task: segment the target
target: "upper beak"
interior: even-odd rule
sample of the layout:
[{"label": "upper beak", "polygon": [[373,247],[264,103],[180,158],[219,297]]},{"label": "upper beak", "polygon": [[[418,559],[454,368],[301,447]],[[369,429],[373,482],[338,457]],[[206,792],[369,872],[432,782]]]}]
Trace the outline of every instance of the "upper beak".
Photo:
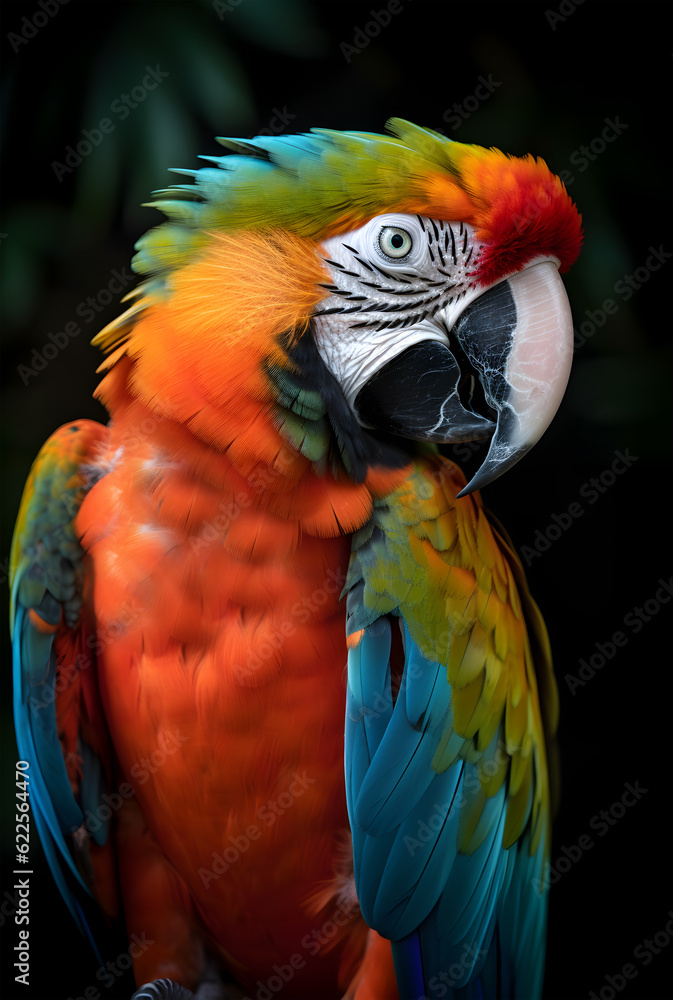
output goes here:
[{"label": "upper beak", "polygon": [[462,497],[490,483],[518,462],[538,441],[551,422],[559,406],[568,382],[573,354],[573,332],[572,315],[566,293],[555,262],[545,261],[533,265],[501,282],[476,299],[461,315],[452,331],[479,376],[488,404],[498,413],[496,429],[484,462],[470,482],[457,496]]}]

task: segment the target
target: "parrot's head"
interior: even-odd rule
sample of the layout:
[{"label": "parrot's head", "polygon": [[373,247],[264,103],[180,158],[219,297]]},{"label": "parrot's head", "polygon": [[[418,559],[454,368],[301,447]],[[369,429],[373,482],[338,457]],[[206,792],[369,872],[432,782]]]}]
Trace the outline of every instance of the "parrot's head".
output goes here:
[{"label": "parrot's head", "polygon": [[[261,372],[284,429],[306,455],[306,420],[323,410],[349,474],[361,480],[368,465],[405,465],[413,442],[452,443],[491,438],[486,460],[463,493],[479,488],[511,468],[539,439],[556,413],[568,380],[574,343],[571,312],[560,274],[576,260],[582,240],[581,219],[559,178],[539,159],[510,157],[494,149],[457,143],[427,129],[394,118],[388,136],[315,130],[303,135],[220,141],[231,153],[211,159],[215,166],[188,172],[197,182],[166,189],[156,203],[171,219],[141,239],[133,266],[175,299],[189,287],[193,307],[200,299],[204,316],[222,310],[210,348],[211,386],[221,364],[223,384],[231,377],[233,342]],[[120,345],[119,324],[98,336],[105,347]],[[267,346],[249,332],[253,321],[266,332]]]}]

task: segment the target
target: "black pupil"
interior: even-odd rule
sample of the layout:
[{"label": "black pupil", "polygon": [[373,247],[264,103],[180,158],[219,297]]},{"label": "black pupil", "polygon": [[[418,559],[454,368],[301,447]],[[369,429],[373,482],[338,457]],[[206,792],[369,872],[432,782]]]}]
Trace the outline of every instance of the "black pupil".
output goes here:
[{"label": "black pupil", "polygon": [[391,244],[395,249],[399,249],[403,246],[404,242],[404,237],[400,234],[394,234],[391,238]]}]

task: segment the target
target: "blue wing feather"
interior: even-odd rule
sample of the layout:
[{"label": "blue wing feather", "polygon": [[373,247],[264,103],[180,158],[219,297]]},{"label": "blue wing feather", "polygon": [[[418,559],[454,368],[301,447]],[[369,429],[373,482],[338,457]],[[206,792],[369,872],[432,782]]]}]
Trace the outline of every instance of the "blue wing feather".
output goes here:
[{"label": "blue wing feather", "polygon": [[373,914],[375,925],[386,937],[397,939],[405,936],[418,927],[439,897],[445,886],[455,859],[458,821],[458,809],[453,808],[460,783],[463,766],[460,762],[438,776],[400,826],[389,854],[385,871],[376,894]]},{"label": "blue wing feather", "polygon": [[[355,818],[360,825],[373,835],[389,832],[399,825],[400,816],[410,811],[438,776],[430,766],[450,708],[450,689],[445,679],[446,669],[426,660],[412,641],[407,630],[406,657],[403,684],[388,725],[355,802]],[[381,691],[381,699],[391,697],[387,691]],[[409,704],[412,708],[412,719],[408,714]]]},{"label": "blue wing feather", "polygon": [[419,933],[415,931],[406,937],[392,943],[392,950],[398,987],[401,997],[408,997],[414,1000],[425,1000],[426,993]]},{"label": "blue wing feather", "polygon": [[[13,634],[14,716],[19,759],[29,761],[29,798],[32,814],[43,851],[56,885],[80,933],[87,938],[102,968],[103,963],[84,911],[73,890],[73,884],[88,896],[89,890],[78,870],[64,837],[80,827],[83,819],[82,812],[74,798],[65,767],[58,734],[55,711],[55,658],[53,652],[53,635],[44,635],[33,629],[25,610],[20,604],[15,607]],[[31,678],[41,674],[44,679],[41,684],[31,683]]]},{"label": "blue wing feather", "polygon": [[[402,683],[395,701],[391,688],[391,622],[385,616],[365,625],[360,643],[349,651],[348,708],[346,722],[346,786],[352,831],[356,885],[363,916],[380,934],[391,939],[402,1000],[438,996],[475,1000],[480,997],[535,996],[542,978],[545,898],[530,891],[531,880],[540,867],[541,850],[531,855],[527,838],[506,850],[503,846],[507,799],[507,781],[489,798],[482,792],[477,765],[458,758],[440,774],[431,765],[443,733],[451,726],[451,690],[444,665],[426,660],[405,625],[405,662]],[[468,855],[457,850],[460,810],[472,804],[477,817],[472,842],[477,845]],[[486,761],[495,755],[500,732],[483,754]],[[539,957],[525,954],[532,945],[539,948]]]},{"label": "blue wing feather", "polygon": [[[41,635],[32,629],[24,608],[19,606],[16,610],[13,651],[14,679],[14,709],[17,744],[20,757],[30,763],[30,801],[38,824],[42,824],[50,842],[60,851],[82,888],[86,888],[67,848],[63,831],[71,832],[82,824],[82,813],[75,801],[65,767],[58,735],[55,712],[55,663],[52,651],[53,637]],[[36,660],[21,656],[29,646],[29,656],[40,655],[42,664],[46,664],[46,676],[40,686],[32,686],[27,675],[34,671]],[[26,632],[30,629],[40,641],[26,642]],[[32,665],[33,669],[24,671],[22,666],[24,662]],[[43,665],[41,672],[44,676],[45,670]],[[37,696],[30,696],[33,690]]]}]

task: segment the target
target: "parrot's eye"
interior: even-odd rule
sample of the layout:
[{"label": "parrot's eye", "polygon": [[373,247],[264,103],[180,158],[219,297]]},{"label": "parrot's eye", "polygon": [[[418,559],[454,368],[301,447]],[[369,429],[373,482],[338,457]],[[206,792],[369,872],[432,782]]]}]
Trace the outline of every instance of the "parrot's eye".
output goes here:
[{"label": "parrot's eye", "polygon": [[407,231],[401,228],[388,226],[383,228],[380,233],[378,239],[379,248],[384,255],[390,258],[399,259],[406,257],[411,251],[413,244],[412,238]]}]

